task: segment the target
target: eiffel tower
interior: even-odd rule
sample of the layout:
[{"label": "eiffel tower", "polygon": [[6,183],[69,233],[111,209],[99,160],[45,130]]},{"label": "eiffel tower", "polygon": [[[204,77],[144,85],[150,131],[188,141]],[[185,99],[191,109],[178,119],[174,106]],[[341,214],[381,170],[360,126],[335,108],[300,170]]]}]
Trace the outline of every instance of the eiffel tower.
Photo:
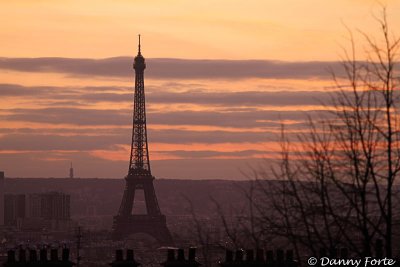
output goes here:
[{"label": "eiffel tower", "polygon": [[[114,218],[113,225],[113,239],[119,240],[128,238],[130,235],[138,233],[145,233],[155,238],[161,245],[168,245],[172,244],[172,238],[166,224],[166,217],[161,212],[158,203],[153,183],[155,178],[151,173],[148,148],[146,120],[145,105],[144,80],[144,70],[146,67],[145,60],[141,53],[140,36],[139,36],[138,55],[135,57],[133,67],[135,71],[134,111],[133,112],[133,124],[130,160],[128,174],[125,179],[126,185],[120,207],[118,213]],[[145,199],[147,214],[132,214],[132,210],[134,206],[135,190],[143,190]]]}]

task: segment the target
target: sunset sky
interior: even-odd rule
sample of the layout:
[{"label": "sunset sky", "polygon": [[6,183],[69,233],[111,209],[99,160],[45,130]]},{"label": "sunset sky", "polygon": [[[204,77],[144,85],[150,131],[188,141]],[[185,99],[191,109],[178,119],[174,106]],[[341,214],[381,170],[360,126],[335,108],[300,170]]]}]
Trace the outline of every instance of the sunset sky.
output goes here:
[{"label": "sunset sky", "polygon": [[[10,1],[0,0],[0,168],[9,177],[66,177],[72,161],[77,177],[121,178],[127,174],[131,133],[134,72],[132,68],[133,58],[137,53],[137,34],[142,34],[142,51],[147,63],[145,78],[150,156],[153,175],[159,178],[198,179],[245,179],[254,167],[267,166],[277,155],[280,124],[285,123],[292,134],[305,130],[306,111],[313,114],[322,112],[328,108],[320,104],[329,100],[329,94],[334,88],[329,69],[340,73],[339,59],[344,48],[349,47],[346,25],[354,32],[360,59],[366,47],[359,30],[379,38],[380,31],[374,16],[379,17],[381,10],[379,2],[374,0],[338,0],[334,1],[308,0],[205,0],[201,1],[155,0],[78,1],[70,0]],[[400,0],[386,1],[389,23],[397,33],[400,25]]]}]

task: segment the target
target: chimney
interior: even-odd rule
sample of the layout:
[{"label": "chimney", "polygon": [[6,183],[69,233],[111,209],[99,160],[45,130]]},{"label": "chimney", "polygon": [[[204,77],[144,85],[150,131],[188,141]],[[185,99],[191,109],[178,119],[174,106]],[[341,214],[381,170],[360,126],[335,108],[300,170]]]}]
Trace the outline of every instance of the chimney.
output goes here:
[{"label": "chimney", "polygon": [[7,262],[12,263],[16,261],[15,256],[15,251],[13,250],[9,250],[7,253]]},{"label": "chimney", "polygon": [[381,258],[379,259],[383,258],[383,240],[381,239],[377,239],[375,243],[375,257],[377,258]]},{"label": "chimney", "polygon": [[236,261],[243,261],[243,251],[244,250],[240,249],[236,251],[235,260]]},{"label": "chimney", "polygon": [[257,249],[256,254],[256,261],[261,262],[265,261],[264,260],[264,250],[262,249]]},{"label": "chimney", "polygon": [[115,261],[123,261],[123,251],[121,249],[117,249],[119,250],[116,250],[116,257]]},{"label": "chimney", "polygon": [[196,255],[196,249],[195,247],[191,247],[190,249],[189,247],[189,253],[188,258],[189,256],[188,260],[191,261],[195,261]]},{"label": "chimney", "polygon": [[327,255],[326,249],[325,248],[321,248],[319,251],[319,257],[326,257]]},{"label": "chimney", "polygon": [[272,250],[268,250],[266,253],[266,260],[267,262],[271,262],[274,261],[274,255]]},{"label": "chimney", "polygon": [[254,254],[253,250],[246,250],[246,261],[250,262],[254,261]]},{"label": "chimney", "polygon": [[37,262],[37,254],[36,250],[32,250],[34,249],[30,250],[29,255],[29,261],[32,262]]},{"label": "chimney", "polygon": [[290,262],[294,261],[294,259],[293,250],[287,250],[286,253],[286,261]]},{"label": "chimney", "polygon": [[132,249],[128,249],[127,251],[127,255],[126,260],[129,261],[134,261],[134,251]]},{"label": "chimney", "polygon": [[233,260],[233,251],[229,250],[226,250],[226,260],[224,261],[228,262],[232,262]]},{"label": "chimney", "polygon": [[330,248],[329,253],[330,258],[337,258],[338,254],[338,252],[336,248]]},{"label": "chimney", "polygon": [[348,257],[348,249],[346,248],[341,248],[340,252],[342,260],[343,259],[347,259]]},{"label": "chimney", "polygon": [[40,261],[47,261],[47,249],[44,248],[40,250]]},{"label": "chimney", "polygon": [[26,262],[26,253],[25,249],[22,249],[22,247],[19,251],[19,261],[22,262]]},{"label": "chimney", "polygon": [[277,262],[282,263],[284,260],[284,251],[282,249],[278,249],[277,252]]},{"label": "chimney", "polygon": [[178,253],[177,260],[179,261],[183,261],[185,260],[184,249],[180,248],[178,249]]},{"label": "chimney", "polygon": [[69,252],[70,252],[68,248],[63,248],[62,251],[62,261],[69,261]]},{"label": "chimney", "polygon": [[51,249],[50,255],[51,259],[51,261],[58,261],[58,250],[56,249]]},{"label": "chimney", "polygon": [[174,249],[168,249],[167,252],[167,261],[174,261],[175,259],[175,253]]}]

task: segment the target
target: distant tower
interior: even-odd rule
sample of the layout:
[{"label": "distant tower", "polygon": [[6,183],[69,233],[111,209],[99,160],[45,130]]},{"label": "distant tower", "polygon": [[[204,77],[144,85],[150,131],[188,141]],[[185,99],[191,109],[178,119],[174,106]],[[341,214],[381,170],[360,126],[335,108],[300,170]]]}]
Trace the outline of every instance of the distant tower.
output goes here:
[{"label": "distant tower", "polygon": [[72,161],[70,166],[69,173],[69,178],[74,178],[74,170],[72,165]]},{"label": "distant tower", "polygon": [[0,171],[0,225],[4,225],[4,172],[2,171]]},{"label": "distant tower", "polygon": [[[145,60],[141,53],[140,38],[139,34],[138,56],[135,57],[133,67],[135,70],[135,85],[134,98],[133,125],[130,160],[128,174],[125,179],[126,185],[121,204],[118,213],[114,218],[113,229],[113,238],[118,240],[125,238],[134,233],[145,233],[150,235],[157,239],[159,243],[167,245],[172,243],[172,238],[166,224],[166,217],[161,212],[158,203],[153,183],[155,177],[152,176],[150,166],[147,137],[145,106],[144,77],[144,70],[146,67]],[[132,210],[134,205],[135,190],[139,189],[144,191],[147,214],[132,214]]]}]

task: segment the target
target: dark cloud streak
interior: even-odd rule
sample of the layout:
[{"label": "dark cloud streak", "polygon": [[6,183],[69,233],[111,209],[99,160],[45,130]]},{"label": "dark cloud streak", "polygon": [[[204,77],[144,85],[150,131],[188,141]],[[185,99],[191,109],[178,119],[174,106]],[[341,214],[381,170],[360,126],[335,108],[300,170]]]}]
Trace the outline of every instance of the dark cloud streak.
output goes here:
[{"label": "dark cloud streak", "polygon": [[[189,104],[212,105],[231,107],[246,106],[256,107],[257,106],[308,105],[318,105],[322,102],[329,103],[332,91],[264,91],[220,92],[204,91],[188,90],[184,92],[175,92],[158,90],[154,90],[146,94],[148,105],[155,104]],[[79,100],[79,105],[101,102],[133,102],[133,92],[126,92],[126,88],[121,88],[117,87],[114,92],[104,92],[103,87],[79,87],[75,88],[71,87],[26,87],[14,84],[0,84],[0,92],[2,96],[17,97],[23,96],[36,98],[40,96],[42,100],[62,100],[65,105],[70,104],[76,106]],[[57,103],[49,104],[56,105]]]},{"label": "dark cloud streak", "polygon": [[186,159],[203,158],[224,157],[228,156],[229,157],[244,157],[261,156],[274,153],[275,152],[269,151],[255,150],[251,150],[231,151],[225,152],[209,150],[195,151],[178,150],[174,150],[172,151],[158,151],[159,154],[173,155],[174,156],[181,157]]},{"label": "dark cloud streak", "polygon": [[[149,124],[173,125],[204,125],[213,126],[246,128],[271,126],[271,121],[276,121],[274,125],[279,124],[281,120],[287,120],[302,121],[306,119],[307,115],[320,115],[328,112],[321,110],[313,110],[306,113],[299,110],[287,111],[263,110],[256,110],[232,112],[208,111],[188,111],[157,112],[149,112],[147,117]],[[113,110],[79,109],[77,108],[45,108],[43,109],[12,109],[2,110],[8,113],[2,116],[3,120],[59,124],[67,124],[92,126],[97,125],[107,125],[126,126],[131,125],[131,109]]]},{"label": "dark cloud streak", "polygon": [[[148,68],[146,72],[147,77],[155,79],[232,79],[255,78],[290,79],[309,79],[313,78],[326,79],[331,79],[331,75],[328,69],[333,69],[340,77],[342,68],[339,62],[322,62],[318,61],[302,62],[290,62],[266,60],[206,60],[163,58],[151,58],[147,60]],[[0,58],[0,69],[26,72],[59,73],[72,76],[93,76],[116,77],[133,77],[132,57],[118,57],[99,59],[65,58],[55,57],[49,57],[45,58]]]},{"label": "dark cloud streak", "polygon": [[[32,133],[16,133],[12,131],[0,131],[7,133],[0,137],[0,150],[45,151],[57,150],[74,151],[83,151],[104,149],[111,150],[115,149],[117,145],[129,145],[131,131],[125,129],[118,134],[110,135],[86,135],[82,134],[76,135],[65,135],[54,133],[44,134],[39,131],[32,131]],[[149,140],[150,144],[155,143],[180,144],[190,144],[194,143],[209,144],[229,143],[258,142],[277,141],[280,136],[276,133],[272,133],[266,130],[265,132],[244,132],[210,131],[201,132],[181,130],[152,130],[149,135]],[[156,146],[150,145],[150,151],[158,150]]]},{"label": "dark cloud streak", "polygon": [[236,92],[192,92],[188,91],[183,93],[161,92],[154,92],[146,95],[150,103],[166,103],[164,104],[173,103],[186,103],[206,105],[231,106],[235,107],[236,106],[273,106],[296,105],[318,105],[322,102],[328,102],[331,97],[330,92],[318,91],[291,91],[265,92],[258,91]]}]

